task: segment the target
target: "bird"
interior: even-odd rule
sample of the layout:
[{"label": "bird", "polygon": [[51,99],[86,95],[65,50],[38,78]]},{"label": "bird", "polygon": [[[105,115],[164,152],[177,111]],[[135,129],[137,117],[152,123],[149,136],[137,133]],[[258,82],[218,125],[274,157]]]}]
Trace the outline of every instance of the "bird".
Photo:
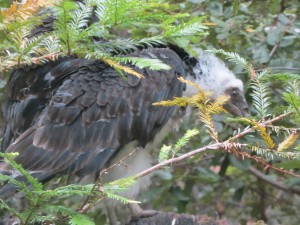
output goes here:
[{"label": "bird", "polygon": [[[113,165],[134,150],[136,151],[124,162],[127,166],[117,165],[103,176],[103,181],[108,182],[135,174],[149,168],[152,162],[150,152],[156,144],[161,144],[163,138],[176,123],[174,115],[180,110],[175,107],[154,106],[153,103],[168,100],[185,95],[191,96],[197,93],[196,89],[179,81],[180,76],[201,86],[203,90],[212,92],[212,101],[221,95],[229,95],[230,99],[225,108],[235,116],[243,116],[248,114],[248,105],[244,96],[243,82],[234,75],[221,60],[214,55],[198,49],[194,58],[181,49],[171,45],[164,47],[153,47],[130,52],[125,56],[129,56],[158,59],[167,65],[172,69],[152,70],[148,68],[142,69],[128,63],[126,65],[144,76],[142,79],[124,72],[122,76],[112,67],[98,60],[92,60],[68,57],[61,57],[56,60],[40,65],[32,65],[16,69],[12,72],[8,81],[2,107],[2,113],[6,124],[0,151],[9,153],[18,152],[15,161],[20,164],[41,182],[46,182],[56,177],[67,175],[82,178],[88,176],[96,178],[100,171]],[[150,177],[143,177],[123,195],[133,199],[151,183]],[[0,195],[5,196],[13,194],[16,190],[10,185],[4,185],[0,190]],[[136,204],[132,204],[132,210],[136,214],[142,213],[140,209]],[[116,216],[112,212],[109,216],[112,224],[116,224]],[[112,208],[115,203],[108,203],[107,209]],[[25,179],[20,175],[16,175],[16,179]]]}]

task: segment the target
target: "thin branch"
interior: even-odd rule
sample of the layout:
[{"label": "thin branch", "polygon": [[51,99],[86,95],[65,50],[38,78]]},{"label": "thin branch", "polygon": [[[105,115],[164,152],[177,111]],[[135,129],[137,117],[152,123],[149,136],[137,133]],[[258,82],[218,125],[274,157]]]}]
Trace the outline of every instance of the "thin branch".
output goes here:
[{"label": "thin branch", "polygon": [[283,30],[281,39],[279,40],[278,41],[273,47],[273,48],[270,53],[269,56],[270,60],[273,57],[278,48],[280,44],[280,43],[287,32],[292,26],[294,23],[297,17],[295,16],[289,23],[287,27]]},{"label": "thin branch", "polygon": [[86,197],[83,203],[78,211],[81,213],[84,213],[87,212],[91,207],[92,209],[93,205],[88,204],[89,199],[91,198],[92,194],[96,188],[99,184],[101,180],[101,176],[106,173],[110,170],[118,165],[124,164],[124,161],[133,155],[137,150],[137,148],[134,149],[134,150],[124,157],[117,162],[103,170],[99,172],[99,174],[97,180],[96,180],[94,185],[91,191],[91,194]]},{"label": "thin branch", "polygon": [[230,151],[228,152],[235,154],[237,157],[239,154],[242,158],[243,159],[247,158],[251,159],[264,166],[265,166],[264,170],[266,170],[270,168],[274,170],[283,174],[288,174],[294,176],[298,178],[300,178],[300,174],[297,174],[292,172],[288,170],[283,169],[276,167],[265,161],[265,160],[258,156],[249,154],[250,153],[235,150],[234,152]]},{"label": "thin branch", "polygon": [[[271,124],[278,121],[283,119],[293,114],[295,112],[287,112],[287,113],[280,115],[276,117],[274,117],[274,118],[264,122],[259,123],[260,126],[265,126],[269,124]],[[252,128],[248,128],[238,134],[229,139],[228,138],[228,142],[232,142],[246,135],[246,134],[254,132],[254,130]]]},{"label": "thin branch", "polygon": [[[153,166],[135,175],[134,178],[136,180],[140,178],[150,174],[156,171],[171,165],[189,158],[197,154],[202,153],[209,150],[223,150],[237,156],[241,156],[243,158],[249,158],[266,167],[265,169],[271,168],[275,170],[284,174],[288,174],[300,178],[300,175],[287,170],[275,167],[271,165],[259,156],[252,155],[246,152],[239,151],[239,149],[249,146],[246,144],[232,142],[243,136],[253,131],[250,127],[242,132],[236,135],[230,139],[222,143],[219,142],[205,146],[189,152],[177,157],[164,161]],[[278,121],[292,114],[292,111],[287,113],[283,114],[272,119],[264,122],[265,123],[260,123],[262,126],[268,124]],[[88,196],[85,200],[80,209],[79,212],[84,213],[88,211],[92,207],[87,203],[91,196]],[[118,162],[109,167],[100,173],[100,175],[119,164],[129,157],[134,153],[132,152]],[[93,192],[101,180],[99,175],[98,179],[93,188]]]},{"label": "thin branch", "polygon": [[[209,145],[208,145],[195,150],[189,152],[178,157],[173,158],[162,162],[157,164],[154,166],[150,167],[150,168],[143,171],[134,176],[135,179],[137,179],[145,176],[156,171],[165,167],[173,164],[183,160],[191,157],[197,154],[202,153],[206,151],[210,150],[227,149],[228,147],[226,143],[217,143]],[[238,145],[241,147],[244,146],[244,147],[248,145],[246,144],[235,144]]]},{"label": "thin branch", "polygon": [[248,171],[259,179],[273,186],[278,189],[288,192],[293,193],[300,195],[300,190],[292,188],[290,188],[286,187],[283,183],[276,181],[272,179],[270,179],[264,174],[260,171],[254,167],[252,166],[251,165],[248,169]]},{"label": "thin branch", "polygon": [[[200,153],[204,152],[208,150],[214,150],[221,149],[232,153],[233,149],[235,154],[242,155],[243,158],[247,157],[254,160],[259,163],[269,168],[271,168],[282,173],[289,174],[300,178],[300,175],[294,173],[287,170],[281,169],[270,165],[258,156],[253,156],[245,152],[240,152],[235,149],[239,148],[248,146],[246,144],[234,143],[232,142],[243,136],[249,133],[254,132],[252,128],[249,128],[236,135],[225,142],[221,143],[217,143],[205,146],[195,150],[189,152],[178,157],[174,158],[164,161],[141,172],[137,174],[134,178],[137,179],[145,176],[158,170],[183,160]],[[264,125],[273,123],[282,119],[292,114],[293,114],[293,112],[290,112],[283,114],[274,118],[263,123],[259,123],[263,126]]]}]

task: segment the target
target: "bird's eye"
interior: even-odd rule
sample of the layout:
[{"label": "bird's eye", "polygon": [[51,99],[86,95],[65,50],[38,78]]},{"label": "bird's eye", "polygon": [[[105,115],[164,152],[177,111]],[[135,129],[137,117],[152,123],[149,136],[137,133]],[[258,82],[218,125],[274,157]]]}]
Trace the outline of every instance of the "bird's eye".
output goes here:
[{"label": "bird's eye", "polygon": [[236,98],[238,94],[237,91],[233,91],[231,94],[231,97],[235,98],[235,96]]}]

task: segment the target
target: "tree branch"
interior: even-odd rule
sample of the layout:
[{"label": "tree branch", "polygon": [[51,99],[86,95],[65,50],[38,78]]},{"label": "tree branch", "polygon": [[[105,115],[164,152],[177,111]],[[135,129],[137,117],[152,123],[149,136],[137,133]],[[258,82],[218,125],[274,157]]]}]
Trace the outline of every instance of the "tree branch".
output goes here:
[{"label": "tree branch", "polygon": [[[134,178],[137,179],[147,175],[165,167],[173,164],[183,160],[191,157],[197,154],[204,152],[208,150],[212,150],[223,149],[227,148],[225,143],[214,143],[216,144],[211,144],[200,148],[189,152],[178,157],[173,158],[162,162],[155,165],[137,174]],[[247,146],[247,144],[241,144],[241,146]]]},{"label": "tree branch", "polygon": [[[264,122],[260,122],[259,125],[261,126],[265,126],[269,124],[271,124],[280,120],[284,119],[284,118],[289,116],[293,114],[295,112],[290,112],[283,114],[276,117],[274,117],[274,118]],[[236,135],[229,139],[228,138],[228,142],[233,142],[238,139],[246,135],[246,134],[254,132],[254,130],[252,128],[248,128],[246,129],[240,133]]]},{"label": "tree branch", "polygon": [[300,195],[300,190],[292,188],[290,188],[286,187],[283,183],[270,179],[264,174],[260,171],[254,167],[250,166],[248,169],[249,172],[259,179],[269,184],[278,189],[288,192]]}]

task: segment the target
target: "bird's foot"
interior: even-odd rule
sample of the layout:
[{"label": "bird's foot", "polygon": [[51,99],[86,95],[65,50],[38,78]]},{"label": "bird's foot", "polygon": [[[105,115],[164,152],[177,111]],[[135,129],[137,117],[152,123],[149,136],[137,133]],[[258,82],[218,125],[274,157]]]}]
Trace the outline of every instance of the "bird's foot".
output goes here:
[{"label": "bird's foot", "polygon": [[129,206],[132,213],[132,217],[135,218],[146,217],[150,217],[155,215],[159,213],[158,211],[154,210],[144,210],[136,203],[131,203]]}]

